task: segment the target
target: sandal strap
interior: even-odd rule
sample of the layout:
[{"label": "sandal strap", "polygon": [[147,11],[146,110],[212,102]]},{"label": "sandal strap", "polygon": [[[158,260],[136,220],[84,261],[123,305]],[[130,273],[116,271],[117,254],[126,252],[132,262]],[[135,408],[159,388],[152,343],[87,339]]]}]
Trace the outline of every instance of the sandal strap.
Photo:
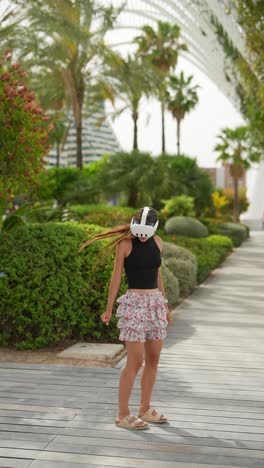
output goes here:
[{"label": "sandal strap", "polygon": [[164,415],[159,413],[155,408],[149,408],[144,414],[140,416],[144,421],[145,417],[147,421],[149,421],[158,422],[167,420],[167,419]]}]

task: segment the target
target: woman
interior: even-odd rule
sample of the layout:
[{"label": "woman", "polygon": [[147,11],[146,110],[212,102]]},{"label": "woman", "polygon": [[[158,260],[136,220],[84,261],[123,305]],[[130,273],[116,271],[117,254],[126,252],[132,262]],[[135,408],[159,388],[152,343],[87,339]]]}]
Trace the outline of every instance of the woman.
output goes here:
[{"label": "woman", "polygon": [[[85,243],[80,250],[86,247],[96,240],[119,235],[118,239],[113,243],[117,245],[113,272],[110,281],[106,311],[100,315],[102,322],[108,326],[111,319],[113,306],[120,286],[121,278],[124,266],[128,284],[128,291],[116,301],[120,304],[117,310],[117,316],[119,320],[117,325],[120,329],[120,340],[125,342],[127,353],[127,363],[120,376],[119,389],[119,411],[115,423],[118,427],[136,430],[146,429],[149,422],[158,423],[167,423],[167,418],[151,407],[150,399],[156,378],[158,364],[163,341],[166,335],[166,325],[172,321],[165,296],[164,287],[160,269],[161,263],[162,239],[155,234],[158,224],[157,215],[154,209],[145,207],[138,211],[132,220],[130,225],[120,226],[104,234],[100,234]],[[129,413],[129,400],[137,373],[145,360],[141,381],[141,399],[137,417]]]}]

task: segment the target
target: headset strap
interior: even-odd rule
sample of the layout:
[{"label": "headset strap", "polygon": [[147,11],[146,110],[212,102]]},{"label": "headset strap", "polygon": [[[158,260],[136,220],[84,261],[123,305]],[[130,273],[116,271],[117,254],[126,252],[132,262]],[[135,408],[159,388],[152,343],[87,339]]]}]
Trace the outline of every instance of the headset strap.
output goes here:
[{"label": "headset strap", "polygon": [[149,207],[144,207],[142,215],[140,224],[146,225],[147,216],[149,211]]}]

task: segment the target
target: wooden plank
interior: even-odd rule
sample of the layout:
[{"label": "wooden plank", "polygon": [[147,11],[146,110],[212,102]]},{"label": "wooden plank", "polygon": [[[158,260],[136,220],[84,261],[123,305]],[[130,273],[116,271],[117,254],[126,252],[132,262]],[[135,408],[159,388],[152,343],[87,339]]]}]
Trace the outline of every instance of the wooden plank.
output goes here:
[{"label": "wooden plank", "polygon": [[[214,275],[179,307],[161,356],[158,378],[153,396],[153,404],[170,417],[170,425],[151,426],[150,430],[139,433],[127,431],[114,427],[113,422],[117,409],[117,389],[120,370],[124,360],[114,368],[95,368],[28,364],[0,363],[0,466],[16,466],[36,468],[126,467],[163,468],[226,468],[230,467],[264,468],[264,350],[263,315],[264,289],[262,283],[262,274],[264,263],[264,232],[261,237],[255,238],[236,251]],[[131,411],[137,412],[140,384],[137,378],[131,401]],[[21,460],[21,465],[15,464]]]}]

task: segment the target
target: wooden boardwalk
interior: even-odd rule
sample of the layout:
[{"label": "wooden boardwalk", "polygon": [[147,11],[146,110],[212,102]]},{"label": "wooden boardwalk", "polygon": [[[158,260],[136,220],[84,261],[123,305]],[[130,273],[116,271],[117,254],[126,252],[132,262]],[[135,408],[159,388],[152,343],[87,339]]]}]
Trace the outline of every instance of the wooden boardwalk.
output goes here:
[{"label": "wooden boardwalk", "polygon": [[[116,413],[116,403],[119,369],[35,365],[0,363],[0,468],[12,467],[51,468],[115,467],[174,468],[264,467],[264,240],[264,233],[254,233],[250,241],[235,252],[215,274],[186,301],[179,307],[162,354],[157,385],[155,389],[153,403],[170,417],[170,424],[135,433],[116,428],[112,423]],[[133,393],[132,408],[135,412],[139,394],[138,381]]]}]

